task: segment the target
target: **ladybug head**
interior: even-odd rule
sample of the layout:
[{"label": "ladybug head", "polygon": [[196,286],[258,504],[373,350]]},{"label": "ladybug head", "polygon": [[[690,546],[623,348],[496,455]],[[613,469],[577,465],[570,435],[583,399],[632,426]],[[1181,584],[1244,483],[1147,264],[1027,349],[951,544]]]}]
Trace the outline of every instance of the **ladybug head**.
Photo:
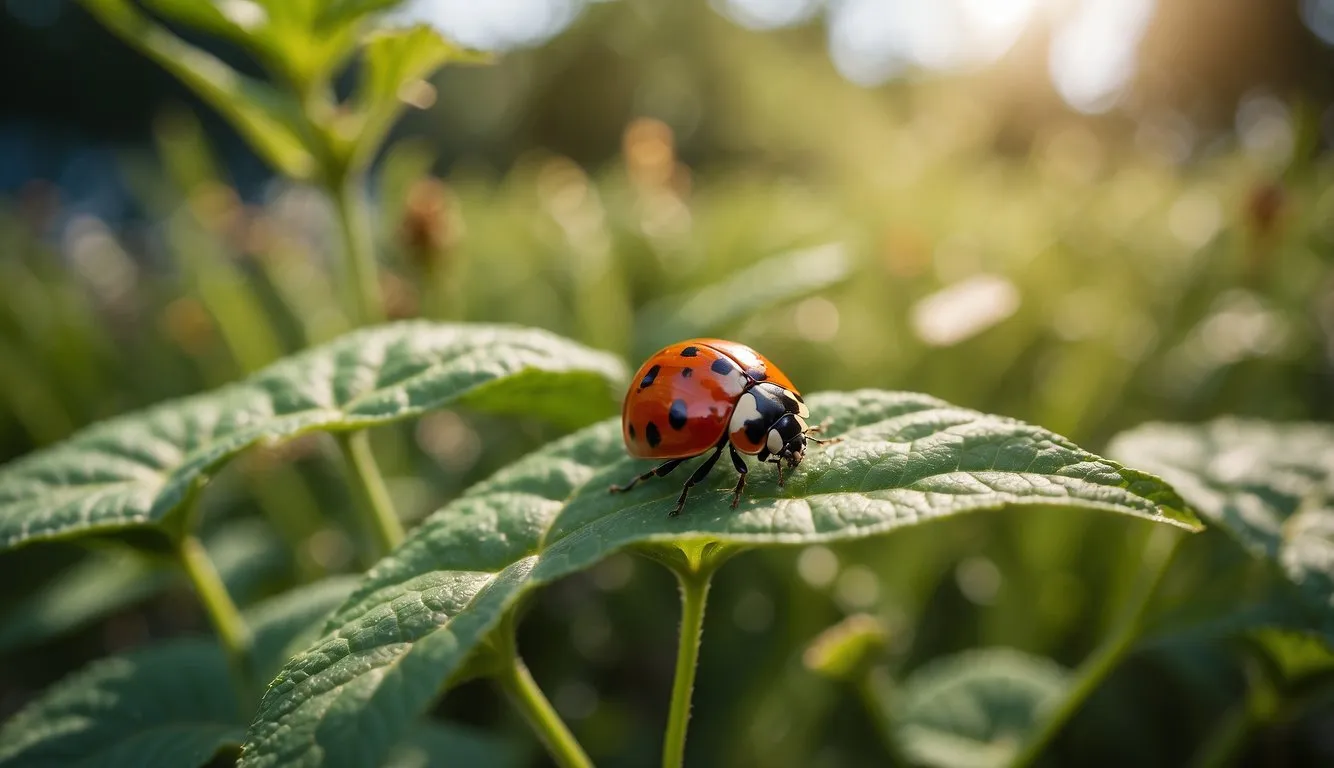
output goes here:
[{"label": "ladybug head", "polygon": [[807,442],[806,433],[808,428],[801,416],[795,413],[787,413],[775,422],[770,428],[766,436],[766,451],[786,463],[791,468],[795,468],[804,459]]}]

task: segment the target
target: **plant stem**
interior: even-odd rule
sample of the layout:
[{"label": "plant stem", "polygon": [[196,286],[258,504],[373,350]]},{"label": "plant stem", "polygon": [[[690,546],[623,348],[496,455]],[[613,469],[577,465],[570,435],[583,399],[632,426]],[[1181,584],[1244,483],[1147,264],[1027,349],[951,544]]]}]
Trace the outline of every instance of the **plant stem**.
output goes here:
[{"label": "plant stem", "polygon": [[250,659],[251,635],[249,628],[229,594],[205,548],[195,536],[188,534],[181,536],[178,546],[179,559],[208,615],[235,674],[239,699],[247,702],[252,691]]},{"label": "plant stem", "polygon": [[1191,761],[1192,768],[1225,768],[1239,761],[1250,739],[1252,732],[1256,725],[1256,719],[1248,702],[1243,701],[1226,712],[1219,723],[1204,740]]},{"label": "plant stem", "polygon": [[679,768],[683,763],[688,721],[699,652],[705,608],[713,570],[712,566],[693,571],[683,567],[676,567],[672,569],[677,576],[682,598],[682,616],[674,681],[663,751],[663,768]]},{"label": "plant stem", "polygon": [[361,499],[357,509],[362,513],[364,527],[370,534],[374,544],[373,559],[378,560],[401,543],[404,533],[401,523],[394,509],[389,493],[370,447],[368,433],[363,431],[335,434],[336,439],[350,471],[353,483]]},{"label": "plant stem", "polygon": [[542,691],[517,653],[511,653],[510,657],[497,675],[496,679],[542,741],[557,764],[566,768],[591,768],[592,762]]},{"label": "plant stem", "polygon": [[1171,531],[1155,532],[1172,538],[1165,543],[1157,537],[1151,537],[1146,552],[1151,563],[1150,570],[1144,575],[1140,589],[1110,638],[1081,665],[1075,681],[1059,704],[1011,764],[1011,768],[1027,768],[1037,761],[1091,695],[1130,650],[1141,634],[1148,610],[1173,561],[1182,537]]},{"label": "plant stem", "polygon": [[377,266],[369,212],[361,185],[362,177],[354,173],[333,174],[326,188],[334,203],[344,243],[343,275],[342,279],[345,309],[354,325],[374,324],[384,320],[384,310],[381,298]]},{"label": "plant stem", "polygon": [[912,762],[905,756],[897,735],[893,716],[881,692],[889,687],[889,672],[883,667],[872,667],[859,676],[854,684],[875,729],[880,736],[888,758],[888,764],[896,766],[911,766]]}]

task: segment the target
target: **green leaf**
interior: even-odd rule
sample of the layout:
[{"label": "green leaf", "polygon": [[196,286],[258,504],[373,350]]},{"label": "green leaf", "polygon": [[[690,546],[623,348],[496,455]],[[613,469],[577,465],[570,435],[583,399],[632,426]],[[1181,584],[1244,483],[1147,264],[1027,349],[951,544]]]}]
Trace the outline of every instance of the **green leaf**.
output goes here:
[{"label": "green leaf", "polygon": [[1059,702],[1071,679],[1069,671],[1049,660],[1003,647],[970,651],[934,661],[907,677],[897,695],[898,733],[905,752],[917,763],[942,768],[989,768],[1009,763],[1043,719],[1045,711]]},{"label": "green leaf", "polygon": [[[0,617],[0,652],[27,646],[75,630],[159,593],[173,582],[182,582],[178,568],[166,561],[119,548],[97,548],[81,561],[32,593]],[[229,524],[205,539],[205,545],[230,594],[240,604],[253,599],[259,589],[290,568],[288,553],[266,524],[254,519]]]},{"label": "green leaf", "polygon": [[0,468],[0,546],[9,547],[30,541],[149,525],[163,526],[225,462],[252,445],[276,443],[312,431],[362,429],[417,416],[427,411],[457,404],[484,411],[542,416],[565,425],[583,424],[614,411],[625,372],[618,360],[543,331],[499,326],[407,322],[355,332],[264,369],[241,383],[94,425],[60,444]]},{"label": "green leaf", "polygon": [[[80,765],[85,766],[200,766],[220,751],[238,746],[245,729],[225,655],[214,640],[182,638],[95,662],[57,684],[10,720],[0,732],[0,766]],[[345,577],[332,579],[268,600],[246,614],[255,632],[254,658],[261,681],[285,659],[280,652],[301,630],[306,629],[347,596],[355,581]]]},{"label": "green leaf", "polygon": [[1278,423],[1226,418],[1198,425],[1148,424],[1117,436],[1109,450],[1115,455],[1159,473],[1176,487],[1209,521],[1221,528],[1254,557],[1274,565],[1295,588],[1293,619],[1281,625],[1321,632],[1328,642],[1334,642],[1334,426],[1310,423]]},{"label": "green leaf", "polygon": [[429,25],[416,25],[411,27],[380,30],[367,35],[364,46],[364,66],[351,105],[352,110],[339,133],[353,140],[346,146],[353,164],[359,166],[367,162],[405,106],[409,104],[423,105],[423,94],[434,95],[425,79],[446,62],[480,63],[489,60],[486,56],[464,49],[448,41]]},{"label": "green leaf", "polygon": [[229,120],[260,155],[282,173],[294,179],[309,179],[316,171],[316,162],[300,131],[301,111],[296,100],[264,82],[242,75],[211,54],[187,43],[144,15],[128,0],[82,0],[83,5],[109,29],[127,43],[177,77]]},{"label": "green leaf", "polygon": [[817,247],[788,252],[767,258],[712,285],[693,291],[688,296],[662,299],[644,308],[637,324],[639,335],[635,347],[642,357],[680,339],[717,335],[732,325],[763,309],[791,302],[839,283],[851,275],[852,263],[843,244],[831,243]]},{"label": "green leaf", "polygon": [[1262,627],[1251,632],[1247,638],[1270,664],[1273,679],[1280,681],[1289,686],[1303,683],[1312,678],[1328,679],[1334,672],[1334,654],[1325,638],[1319,635],[1267,627]]},{"label": "green leaf", "polygon": [[864,675],[866,671],[884,652],[889,640],[888,632],[881,621],[867,614],[853,614],[818,635],[808,646],[803,656],[803,663],[810,670],[831,679],[852,680]]},{"label": "green leaf", "polygon": [[325,82],[356,46],[361,24],[368,11],[364,2],[330,4],[305,0],[144,0],[147,6],[161,15],[186,25],[220,36],[248,49],[274,74],[277,81],[292,83],[297,91],[310,91]]},{"label": "green leaf", "polygon": [[248,734],[242,765],[360,765],[376,763],[400,732],[395,725],[426,709],[444,684],[463,673],[471,656],[505,614],[529,590],[592,565],[618,551],[635,547],[665,558],[682,547],[793,545],[857,539],[960,513],[1037,505],[1116,512],[1193,529],[1198,524],[1175,493],[1158,479],[1099,458],[1040,428],[959,408],[923,395],[864,391],[810,396],[811,414],[843,441],[814,449],[780,491],[767,467],[755,470],[740,508],[728,509],[734,474],[725,460],[694,492],[682,516],[668,516],[680,486],[677,478],[648,482],[629,494],[608,494],[608,486],[643,470],[647,464],[626,459],[617,419],[603,422],[542,449],[478,485],[428,519],[397,550],[373,568],[358,591],[330,620],[324,637],[290,662],[272,685]]},{"label": "green leaf", "polygon": [[252,0],[144,0],[144,5],[156,13],[185,25],[243,44],[251,43],[264,37],[269,24],[269,14],[261,4]]}]

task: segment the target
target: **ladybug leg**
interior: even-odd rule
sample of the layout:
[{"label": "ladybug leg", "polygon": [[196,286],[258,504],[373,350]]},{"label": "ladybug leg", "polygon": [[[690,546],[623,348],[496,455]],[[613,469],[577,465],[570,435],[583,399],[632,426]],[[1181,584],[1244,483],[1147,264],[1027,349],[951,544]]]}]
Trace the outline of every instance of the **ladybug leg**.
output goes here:
[{"label": "ladybug leg", "polygon": [[733,446],[729,442],[729,450],[731,459],[735,469],[739,474],[738,480],[734,490],[731,506],[732,510],[736,508],[746,483],[747,477],[748,469],[744,461]]},{"label": "ladybug leg", "polygon": [[707,460],[701,463],[684,485],[675,508],[671,511],[670,516],[677,517],[684,505],[690,488],[702,481],[709,473],[718,460],[724,447],[728,443],[724,437],[724,441],[719,443],[717,447]]},{"label": "ladybug leg", "polygon": [[634,478],[627,485],[613,485],[609,487],[609,492],[613,493],[629,491],[640,482],[647,480],[655,476],[660,477],[666,476],[684,461],[684,459],[673,459],[663,463],[657,467]]},{"label": "ladybug leg", "polygon": [[783,464],[781,459],[775,459],[771,462],[777,467],[777,485],[779,489],[782,489],[784,485],[783,468]]}]

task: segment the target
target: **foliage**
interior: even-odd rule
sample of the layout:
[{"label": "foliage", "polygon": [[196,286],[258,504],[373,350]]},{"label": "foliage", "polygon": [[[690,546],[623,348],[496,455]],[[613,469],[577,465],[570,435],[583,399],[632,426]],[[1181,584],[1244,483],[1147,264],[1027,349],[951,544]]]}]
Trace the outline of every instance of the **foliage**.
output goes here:
[{"label": "foliage", "polygon": [[[1284,168],[1227,142],[1184,165],[1143,137],[1134,147],[1095,122],[1053,121],[1020,146],[986,99],[987,82],[907,82],[879,91],[849,89],[785,36],[742,33],[709,14],[609,3],[549,50],[509,55],[492,67],[433,77],[440,64],[482,61],[427,26],[393,27],[382,15],[395,1],[82,0],[101,24],[187,85],[280,176],[260,200],[238,193],[208,128],[178,112],[156,126],[163,169],[131,157],[124,173],[155,225],[143,249],[132,235],[82,218],[58,251],[26,222],[0,209],[0,357],[0,450],[19,457],[0,468],[0,570],[21,576],[0,597],[6,679],[0,763],[22,765],[75,756],[106,765],[152,759],[165,764],[531,764],[539,740],[561,765],[679,762],[775,766],[896,761],[922,765],[1223,764],[1281,738],[1316,753],[1331,688],[1330,431],[1327,426],[1330,164],[1297,140]],[[814,449],[782,489],[759,467],[738,510],[728,509],[731,468],[716,468],[678,519],[664,514],[680,487],[675,476],[611,497],[604,487],[644,468],[623,456],[613,415],[626,368],[663,343],[692,335],[729,335],[763,350],[803,387],[815,417],[843,441]],[[442,104],[406,128],[480,133],[537,121],[510,102],[530,88],[551,88],[560,114],[581,113],[557,86],[563,73],[627,71],[598,57],[610,50],[652,64],[636,109],[613,163],[588,167],[547,151],[522,154],[501,171],[463,162],[437,180],[434,144],[390,140],[404,108]],[[725,55],[669,65],[640,41],[650,27]],[[676,576],[685,606],[672,685],[670,586],[646,561]],[[728,120],[695,124],[675,92],[695,93]],[[217,638],[197,637],[202,619],[180,599],[188,581]],[[1199,420],[1235,411],[1254,418],[1138,426],[1149,418]],[[492,683],[515,707],[496,707]]]},{"label": "foliage", "polygon": [[1156,480],[1095,457],[1040,429],[955,408],[926,397],[865,391],[810,397],[810,406],[842,441],[813,454],[782,490],[753,483],[747,500],[734,512],[725,493],[699,493],[680,520],[664,514],[678,490],[664,483],[626,498],[606,494],[606,486],[636,470],[621,447],[619,423],[606,422],[576,434],[513,465],[429,518],[398,551],[375,567],[353,597],[333,616],[325,636],[277,677],[249,737],[243,764],[370,764],[379,758],[396,736],[394,728],[382,726],[371,739],[362,723],[394,721],[387,713],[425,709],[442,684],[460,675],[474,650],[529,590],[589,567],[623,549],[633,548],[667,562],[724,559],[752,546],[805,544],[865,537],[959,513],[1028,504],[1115,511],[1190,527],[1194,520],[1171,491]]}]

